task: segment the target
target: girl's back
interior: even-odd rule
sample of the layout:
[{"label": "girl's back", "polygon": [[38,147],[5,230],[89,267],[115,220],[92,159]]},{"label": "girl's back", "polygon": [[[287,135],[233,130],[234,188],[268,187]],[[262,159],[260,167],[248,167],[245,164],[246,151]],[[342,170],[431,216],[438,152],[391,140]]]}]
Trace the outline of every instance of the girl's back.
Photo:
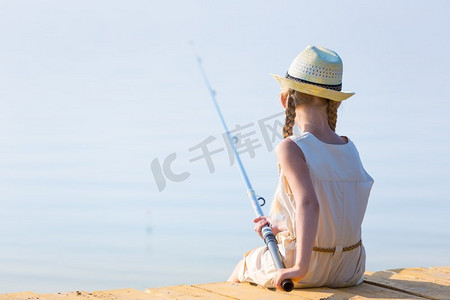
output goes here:
[{"label": "girl's back", "polygon": [[[299,286],[315,286],[319,285],[338,286],[352,285],[357,283],[364,271],[365,258],[364,247],[360,245],[361,237],[361,225],[367,205],[368,196],[374,180],[367,173],[362,166],[357,149],[351,141],[345,144],[328,144],[318,140],[312,133],[305,133],[300,136],[290,137],[300,148],[304,154],[320,207],[318,229],[308,274],[301,282]],[[295,238],[295,205],[293,197],[289,192],[289,188],[284,180],[280,180],[281,186],[278,190],[279,211],[287,225],[290,234]]]}]

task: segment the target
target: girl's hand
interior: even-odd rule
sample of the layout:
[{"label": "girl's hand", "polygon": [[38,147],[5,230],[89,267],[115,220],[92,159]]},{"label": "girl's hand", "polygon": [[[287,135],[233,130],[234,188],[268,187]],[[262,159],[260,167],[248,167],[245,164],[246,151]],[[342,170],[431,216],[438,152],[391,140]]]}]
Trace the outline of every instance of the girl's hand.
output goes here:
[{"label": "girl's hand", "polygon": [[255,224],[254,229],[262,239],[263,237],[261,231],[263,226],[267,225],[272,228],[271,229],[274,235],[276,235],[280,232],[288,229],[283,224],[283,222],[276,221],[272,221],[268,218],[270,217],[262,216],[264,217],[258,217],[253,220]]},{"label": "girl's hand", "polygon": [[272,280],[272,284],[278,289],[282,291],[283,291],[281,284],[285,279],[291,279],[293,283],[300,281],[306,274],[298,267],[293,266],[295,267],[283,269],[278,270]]},{"label": "girl's hand", "polygon": [[263,238],[261,231],[262,229],[265,225],[270,226],[272,226],[271,225],[269,221],[268,217],[264,216],[262,217],[258,217],[253,220],[254,223],[256,223],[254,227],[254,229],[261,238]]}]

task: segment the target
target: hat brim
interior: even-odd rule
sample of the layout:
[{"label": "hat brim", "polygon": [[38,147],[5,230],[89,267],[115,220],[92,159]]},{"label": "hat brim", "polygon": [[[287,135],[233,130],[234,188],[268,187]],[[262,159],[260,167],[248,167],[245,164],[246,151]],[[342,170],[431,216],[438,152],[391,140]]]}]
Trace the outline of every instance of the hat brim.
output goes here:
[{"label": "hat brim", "polygon": [[295,90],[300,92],[328,99],[335,101],[341,102],[347,99],[355,94],[354,92],[344,91],[337,91],[328,89],[318,86],[297,81],[283,77],[273,74],[271,74],[280,84],[283,87],[287,87]]}]

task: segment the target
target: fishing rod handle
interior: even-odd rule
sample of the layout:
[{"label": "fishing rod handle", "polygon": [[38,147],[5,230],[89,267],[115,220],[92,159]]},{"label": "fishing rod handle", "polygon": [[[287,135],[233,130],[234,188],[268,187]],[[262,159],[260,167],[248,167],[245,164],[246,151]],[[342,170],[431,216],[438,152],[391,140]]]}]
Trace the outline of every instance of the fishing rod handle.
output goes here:
[{"label": "fishing rod handle", "polygon": [[[278,270],[280,269],[284,269],[285,267],[280,253],[277,246],[277,241],[275,236],[269,226],[265,225],[262,229],[262,233],[264,238],[264,241],[273,259],[275,265]],[[289,292],[293,290],[294,286],[294,284],[291,279],[286,279],[284,280],[283,280],[281,285],[284,291]]]},{"label": "fishing rod handle", "polygon": [[291,292],[294,288],[294,284],[291,279],[285,279],[283,280],[281,285],[283,290],[287,292]]}]

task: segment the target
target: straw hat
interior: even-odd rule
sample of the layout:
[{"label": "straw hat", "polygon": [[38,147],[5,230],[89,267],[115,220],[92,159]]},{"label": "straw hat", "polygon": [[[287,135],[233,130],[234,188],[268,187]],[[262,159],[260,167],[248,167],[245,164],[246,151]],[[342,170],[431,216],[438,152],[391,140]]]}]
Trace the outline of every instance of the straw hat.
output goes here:
[{"label": "straw hat", "polygon": [[343,68],[342,61],[337,53],[329,49],[319,46],[307,46],[293,61],[288,70],[285,77],[271,74],[283,87],[291,88],[297,91],[308,94],[336,101],[344,101],[356,93],[350,92],[341,91],[342,85],[342,78]]}]

